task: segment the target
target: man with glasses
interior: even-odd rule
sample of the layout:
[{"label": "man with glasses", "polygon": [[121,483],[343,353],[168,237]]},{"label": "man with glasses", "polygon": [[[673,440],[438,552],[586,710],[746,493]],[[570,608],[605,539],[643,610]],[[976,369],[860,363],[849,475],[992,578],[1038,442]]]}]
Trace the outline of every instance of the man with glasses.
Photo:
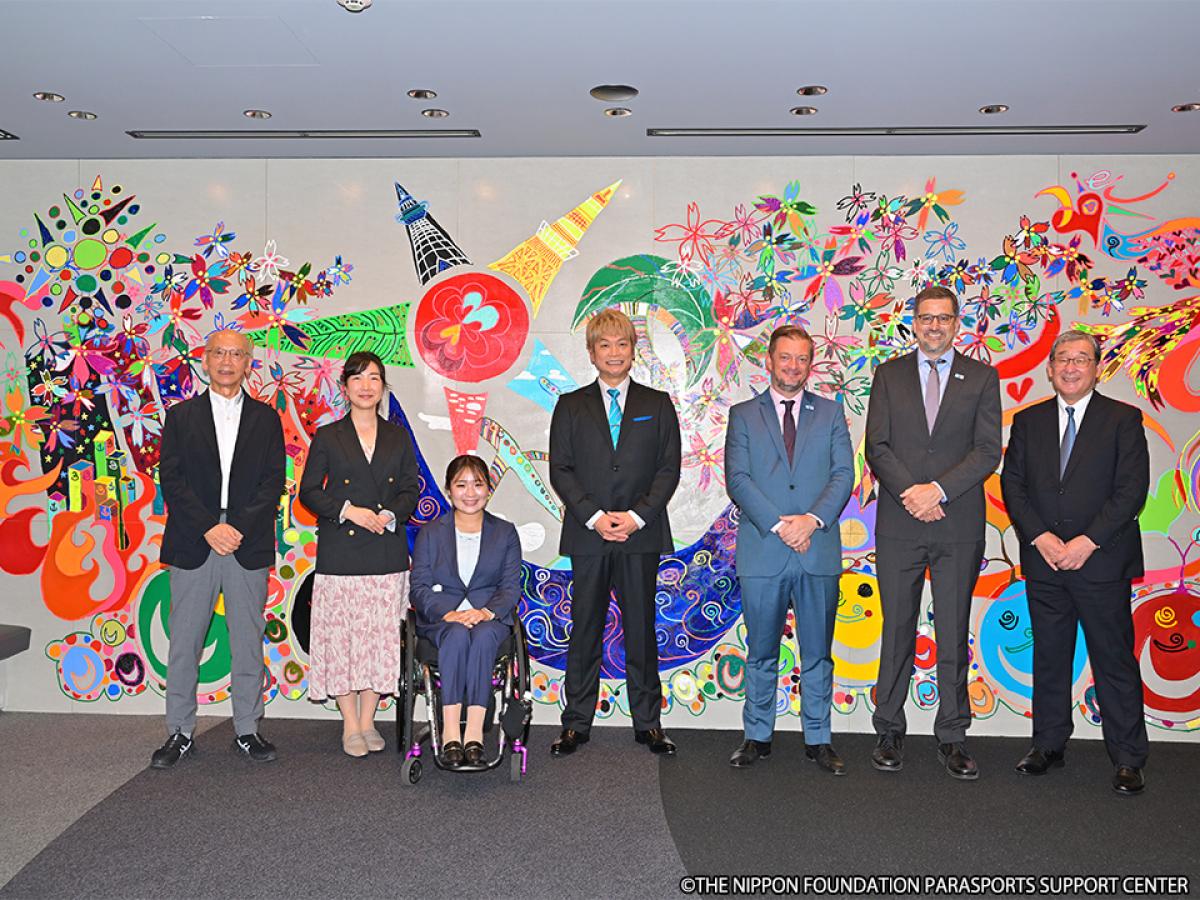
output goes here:
[{"label": "man with glasses", "polygon": [[937,646],[938,710],[934,725],[939,759],[953,778],[976,780],[979,768],[964,744],[971,717],[967,690],[969,618],[972,596],[984,551],[985,506],[983,484],[999,463],[1001,452],[1001,408],[996,369],[958,353],[952,347],[959,328],[959,303],[954,292],[937,285],[924,288],[914,299],[914,330],[918,349],[878,367],[872,384],[866,427],[866,459],[878,482],[876,559],[883,616],[880,662],[873,723],[879,739],[871,763],[882,772],[901,770],[906,723],[904,705],[913,668],[917,625],[927,570],[931,582]]},{"label": "man with glasses", "polygon": [[169,769],[194,750],[199,663],[218,598],[222,597],[231,653],[231,685],[236,751],[255,762],[274,761],[276,749],[257,732],[263,710],[265,606],[269,571],[275,560],[275,518],[284,487],[285,465],[282,426],[274,409],[247,396],[241,387],[252,365],[252,347],[245,335],[231,330],[214,331],[206,344],[202,365],[210,384],[209,390],[168,410],[162,435],[159,479],[168,514],[159,557],[169,567],[171,592],[166,710],[168,741],[152,755],[152,768]]},{"label": "man with glasses", "polygon": [[1095,392],[1101,351],[1094,335],[1074,330],[1059,334],[1052,347],[1046,373],[1057,395],[1015,415],[1001,477],[1003,497],[1018,536],[1034,640],[1032,747],[1015,768],[1023,775],[1038,776],[1063,765],[1065,744],[1072,732],[1072,672],[1077,630],[1082,625],[1101,712],[1103,738],[1115,769],[1111,784],[1118,795],[1133,796],[1144,790],[1143,768],[1148,752],[1140,672],[1133,648],[1134,636],[1130,604],[1132,579],[1144,573],[1138,517],[1149,488],[1149,455],[1140,410]]}]

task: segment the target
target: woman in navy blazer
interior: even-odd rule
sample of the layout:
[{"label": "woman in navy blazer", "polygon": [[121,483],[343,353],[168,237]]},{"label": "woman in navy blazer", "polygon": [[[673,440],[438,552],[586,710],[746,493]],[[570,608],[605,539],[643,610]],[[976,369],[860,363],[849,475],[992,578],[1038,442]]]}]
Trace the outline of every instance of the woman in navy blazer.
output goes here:
[{"label": "woman in navy blazer", "polygon": [[[497,649],[511,632],[520,591],[521,549],[515,526],[484,511],[491,492],[487,468],[479,457],[464,454],[451,461],[446,472],[446,488],[454,510],[423,526],[415,541],[409,596],[417,615],[417,632],[437,646],[443,706],[443,760],[450,766],[479,763],[483,755],[483,726],[492,686],[491,681]],[[465,733],[460,733],[463,700],[468,706]]]}]

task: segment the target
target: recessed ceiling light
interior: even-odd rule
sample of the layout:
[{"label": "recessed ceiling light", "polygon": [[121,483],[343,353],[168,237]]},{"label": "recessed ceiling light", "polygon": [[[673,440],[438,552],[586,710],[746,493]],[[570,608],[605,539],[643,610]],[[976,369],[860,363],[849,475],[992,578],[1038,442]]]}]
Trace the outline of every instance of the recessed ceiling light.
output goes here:
[{"label": "recessed ceiling light", "polygon": [[450,115],[447,110],[436,108],[429,108],[421,110],[422,115],[429,118],[445,118]]},{"label": "recessed ceiling light", "polygon": [[828,87],[821,85],[807,85],[797,89],[796,93],[801,96],[820,96],[825,95],[828,91]]},{"label": "recessed ceiling light", "polygon": [[639,90],[629,85],[615,84],[602,84],[592,88],[589,92],[592,97],[603,102],[622,102],[630,100],[638,96]]},{"label": "recessed ceiling light", "polygon": [[481,133],[475,129],[339,130],[281,130],[245,129],[221,131],[192,131],[186,130],[162,131],[133,130],[125,132],[132,138],[140,140],[246,140],[250,141],[315,139],[320,140],[412,139],[469,138],[481,138]]},{"label": "recessed ceiling light", "polygon": [[420,100],[431,100],[436,98],[437,94],[434,90],[428,89],[414,89],[407,91],[407,96],[413,99]]},{"label": "recessed ceiling light", "polygon": [[958,136],[1069,135],[1136,134],[1144,130],[1146,125],[1016,125],[1012,126],[908,126],[801,128],[743,128],[719,127],[697,128],[647,128],[647,137],[731,137],[746,138],[785,137],[833,137]]},{"label": "recessed ceiling light", "polygon": [[89,111],[77,110],[72,110],[67,113],[70,118],[81,120],[94,120],[97,118],[97,114]]},{"label": "recessed ceiling light", "polygon": [[991,104],[979,108],[979,112],[986,115],[1000,114],[1009,111],[1009,106],[1002,104]]},{"label": "recessed ceiling light", "polygon": [[1191,103],[1180,104],[1172,107],[1172,112],[1191,112],[1200,111],[1200,103],[1193,102]]},{"label": "recessed ceiling light", "polygon": [[605,116],[612,117],[625,117],[633,115],[631,109],[623,107],[611,107],[605,109],[603,112]]},{"label": "recessed ceiling light", "polygon": [[269,119],[272,117],[272,113],[268,111],[260,109],[247,109],[243,111],[243,115],[248,118],[262,120]]},{"label": "recessed ceiling light", "polygon": [[818,109],[810,106],[798,106],[792,108],[790,111],[792,115],[799,116],[810,116],[818,113]]},{"label": "recessed ceiling light", "polygon": [[65,98],[61,95],[53,92],[39,91],[33,94],[34,98],[41,101],[58,103],[59,102],[63,102]]}]

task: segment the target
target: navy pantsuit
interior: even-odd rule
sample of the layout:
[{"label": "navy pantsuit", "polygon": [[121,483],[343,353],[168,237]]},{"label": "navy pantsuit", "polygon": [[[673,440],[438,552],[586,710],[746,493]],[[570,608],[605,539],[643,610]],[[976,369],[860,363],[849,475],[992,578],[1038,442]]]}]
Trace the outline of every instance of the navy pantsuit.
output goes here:
[{"label": "navy pantsuit", "polygon": [[[478,561],[467,585],[459,575],[453,511],[423,526],[415,542],[410,579],[410,601],[417,614],[417,633],[437,646],[443,705],[465,703],[470,706],[486,706],[490,695],[492,669],[499,646],[511,631],[520,594],[521,548],[514,525],[485,512]],[[475,609],[488,608],[496,618],[468,628],[462,624],[444,621],[445,614],[458,608],[465,597]]]}]

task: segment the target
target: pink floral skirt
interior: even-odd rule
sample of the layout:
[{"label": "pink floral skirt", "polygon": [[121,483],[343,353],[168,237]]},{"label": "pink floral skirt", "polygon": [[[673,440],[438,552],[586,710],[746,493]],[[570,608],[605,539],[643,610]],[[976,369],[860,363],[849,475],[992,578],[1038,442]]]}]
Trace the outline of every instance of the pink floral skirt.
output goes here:
[{"label": "pink floral skirt", "polygon": [[355,691],[365,690],[392,695],[396,694],[401,665],[401,628],[408,605],[408,571],[381,575],[342,576],[316,573],[311,604],[309,698],[320,702]]}]

